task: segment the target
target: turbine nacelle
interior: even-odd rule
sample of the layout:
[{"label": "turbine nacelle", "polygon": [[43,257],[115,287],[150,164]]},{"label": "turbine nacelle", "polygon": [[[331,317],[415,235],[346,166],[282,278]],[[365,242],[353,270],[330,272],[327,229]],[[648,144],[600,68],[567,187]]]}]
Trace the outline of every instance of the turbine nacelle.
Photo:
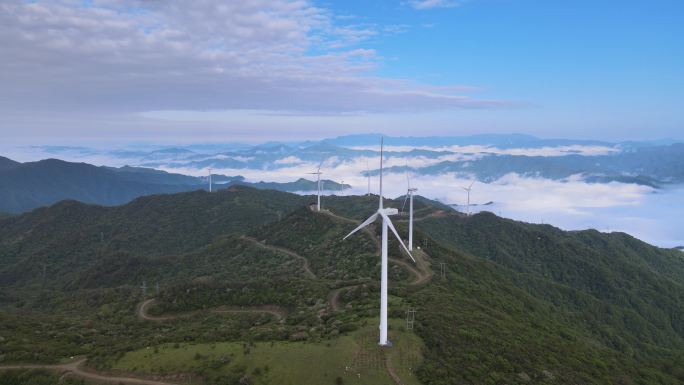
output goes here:
[{"label": "turbine nacelle", "polygon": [[394,208],[382,208],[384,209],[378,211],[382,211],[385,215],[389,216],[392,215],[398,215],[399,212],[398,209]]}]

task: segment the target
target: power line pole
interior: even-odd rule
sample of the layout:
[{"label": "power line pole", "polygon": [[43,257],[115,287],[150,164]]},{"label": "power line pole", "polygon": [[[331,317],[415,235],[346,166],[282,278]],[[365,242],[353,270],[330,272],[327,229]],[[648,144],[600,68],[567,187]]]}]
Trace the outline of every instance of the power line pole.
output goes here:
[{"label": "power line pole", "polygon": [[444,279],[446,274],[446,265],[443,261],[440,265],[441,275],[442,279]]},{"label": "power line pole", "polygon": [[144,280],[141,286],[142,294],[143,297],[145,297],[147,292],[147,288],[146,281]]},{"label": "power line pole", "polygon": [[413,330],[415,321],[415,314],[416,312],[415,308],[409,308],[406,312],[406,329],[409,330]]}]

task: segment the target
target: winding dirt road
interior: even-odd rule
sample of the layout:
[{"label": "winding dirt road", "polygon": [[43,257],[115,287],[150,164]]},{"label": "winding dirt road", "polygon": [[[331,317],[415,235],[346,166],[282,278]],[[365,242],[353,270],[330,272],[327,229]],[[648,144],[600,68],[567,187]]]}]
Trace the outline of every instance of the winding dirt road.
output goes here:
[{"label": "winding dirt road", "polygon": [[[225,305],[210,310],[210,312],[219,314],[236,313],[265,313],[273,316],[279,321],[284,319],[286,315],[285,310],[278,306],[274,305],[268,305],[244,307],[234,306],[225,306]],[[188,313],[173,315],[153,316],[148,314],[147,310],[156,300],[153,298],[143,301],[138,307],[137,314],[140,319],[151,321],[164,321],[187,317],[197,314],[200,311],[195,311]]]},{"label": "winding dirt road", "polygon": [[395,383],[397,385],[403,385],[403,383],[400,378],[396,373],[392,364],[391,359],[391,357],[385,350],[384,355],[384,362],[386,371]]},{"label": "winding dirt road", "polygon": [[85,379],[105,383],[125,384],[134,385],[179,385],[176,383],[132,377],[110,376],[81,368],[86,361],[86,357],[70,363],[69,363],[52,365],[30,364],[0,365],[0,370],[35,369],[41,369],[55,371],[62,373],[69,373]]},{"label": "winding dirt road", "polygon": [[[404,260],[392,257],[388,258],[390,262],[401,266],[416,277],[408,284],[412,286],[419,286],[430,281],[434,274],[429,266],[428,256],[423,250],[414,250],[413,254],[417,263],[413,265]],[[286,312],[281,308],[275,305],[266,305],[247,308],[243,307],[223,306],[210,310],[215,313],[267,313],[282,321],[286,316]],[[260,247],[276,252],[285,254],[298,259],[302,261],[304,270],[309,278],[317,279],[316,274],[311,270],[308,259],[291,250],[278,246],[265,244],[252,237],[243,236],[242,239],[249,241]],[[139,305],[137,312],[139,318],[150,321],[164,321],[193,315],[197,312],[174,315],[152,316],[147,313],[149,306],[153,304],[156,299],[148,299]],[[340,300],[341,293],[352,289],[362,284],[354,284],[333,289],[329,292],[328,299],[332,312],[341,311],[343,306]],[[404,385],[393,368],[390,355],[385,355],[385,367],[388,374],[397,385]],[[322,213],[343,222],[359,225],[360,221],[337,215],[327,210],[322,210]],[[378,255],[381,249],[381,243],[370,228],[366,227],[363,230],[375,244]],[[129,383],[134,384],[166,385],[168,383],[137,379],[126,379]],[[429,217],[445,215],[441,212],[435,212],[416,220],[424,219]],[[65,365],[51,366],[57,370]],[[92,373],[84,372],[86,374],[93,375]],[[112,382],[117,382],[115,378]]]},{"label": "winding dirt road", "polygon": [[[25,369],[42,369],[74,374],[82,378],[103,383],[108,383],[136,385],[179,385],[175,383],[135,377],[113,376],[84,369],[83,365],[86,361],[86,357],[70,363],[53,365],[31,364],[0,365],[0,370]],[[415,286],[421,285],[429,281],[434,275],[429,266],[427,255],[422,250],[414,253],[418,262],[416,267],[403,260],[395,258],[389,258],[390,262],[401,265],[415,276],[414,280],[408,284]],[[222,306],[209,311],[216,313],[263,313],[270,314],[281,322],[287,316],[284,309],[275,305],[263,305],[265,306],[246,307]],[[136,314],[140,319],[157,322],[192,316],[199,311],[175,315],[167,315],[155,316],[148,314],[148,309],[156,300],[152,298],[144,301],[137,306]],[[309,278],[316,279],[316,274],[311,270],[308,259],[290,250],[277,246],[268,245],[250,237],[243,236],[242,238],[266,249],[286,254],[302,261],[304,270]],[[361,284],[355,284],[337,288],[330,291],[329,298],[331,309],[336,312],[343,308],[339,298],[342,291],[349,290]],[[393,369],[390,357],[385,356],[385,366],[388,374],[397,385],[403,384]],[[322,210],[323,213],[344,222],[355,224],[360,224],[356,220],[337,215],[327,210]],[[370,228],[363,228],[364,232],[369,236],[376,246],[378,254],[381,247],[380,241]],[[444,214],[439,213],[433,213],[413,221]]]},{"label": "winding dirt road", "polygon": [[248,241],[252,242],[258,246],[278,253],[282,253],[291,256],[300,260],[303,262],[303,268],[309,278],[313,279],[317,278],[316,274],[311,270],[309,262],[307,258],[300,255],[292,251],[278,246],[270,245],[263,243],[252,237],[242,236],[241,238]]}]

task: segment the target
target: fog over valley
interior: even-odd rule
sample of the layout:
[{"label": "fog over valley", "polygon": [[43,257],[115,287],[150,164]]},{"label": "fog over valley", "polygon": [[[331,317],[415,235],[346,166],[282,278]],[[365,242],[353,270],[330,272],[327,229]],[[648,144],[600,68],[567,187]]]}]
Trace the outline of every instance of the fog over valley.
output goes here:
[{"label": "fog over valley", "polygon": [[[474,183],[471,194],[471,211],[490,211],[501,216],[534,223],[547,223],[567,230],[594,229],[604,232],[622,231],[661,247],[684,246],[684,206],[679,203],[684,197],[684,146],[674,141],[616,143],[592,141],[542,139],[525,135],[502,135],[450,137],[387,137],[385,151],[385,196],[400,197],[406,193],[408,179],[419,195],[450,205],[460,211],[466,211],[466,193],[462,188]],[[223,144],[168,146],[140,144],[119,148],[55,146],[11,147],[2,149],[9,158],[26,162],[49,158],[115,167],[128,166],[145,167],[202,178],[209,174],[239,177],[246,183],[268,182],[289,183],[303,178],[313,180],[311,174],[321,165],[322,179],[336,182],[322,185],[324,195],[362,195],[368,193],[368,176],[370,176],[370,192],[377,195],[378,144],[379,135],[352,135],[317,141],[295,142],[273,142],[256,145],[228,143]],[[213,177],[217,188],[234,180]],[[339,190],[341,184],[348,185],[344,190]],[[310,190],[297,193],[311,194]]]}]

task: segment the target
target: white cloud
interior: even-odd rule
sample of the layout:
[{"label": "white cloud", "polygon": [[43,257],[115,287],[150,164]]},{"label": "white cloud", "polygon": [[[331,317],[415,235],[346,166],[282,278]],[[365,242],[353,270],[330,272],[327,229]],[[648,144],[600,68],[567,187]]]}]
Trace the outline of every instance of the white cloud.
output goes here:
[{"label": "white cloud", "polygon": [[451,8],[460,6],[462,2],[451,0],[414,0],[408,2],[409,5],[418,10],[422,10],[438,8]]},{"label": "white cloud", "polygon": [[274,160],[274,164],[279,164],[277,165],[284,164],[298,164],[302,163],[302,160],[297,157],[293,156],[287,156],[287,157],[279,159],[275,161]]},{"label": "white cloud", "polygon": [[97,114],[105,112],[126,113],[171,110],[207,111],[221,110],[289,111],[299,113],[348,113],[466,108],[491,108],[508,104],[502,101],[477,99],[461,95],[462,91],[435,88],[398,79],[374,77],[367,73],[383,60],[374,49],[358,45],[379,34],[396,33],[396,25],[383,32],[383,26],[356,25],[339,19],[329,10],[313,5],[311,1],[259,0],[244,2],[192,1],[94,0],[91,5],[78,1],[36,1],[8,0],[0,4],[0,98],[4,101],[0,109],[12,112],[78,111]]}]

